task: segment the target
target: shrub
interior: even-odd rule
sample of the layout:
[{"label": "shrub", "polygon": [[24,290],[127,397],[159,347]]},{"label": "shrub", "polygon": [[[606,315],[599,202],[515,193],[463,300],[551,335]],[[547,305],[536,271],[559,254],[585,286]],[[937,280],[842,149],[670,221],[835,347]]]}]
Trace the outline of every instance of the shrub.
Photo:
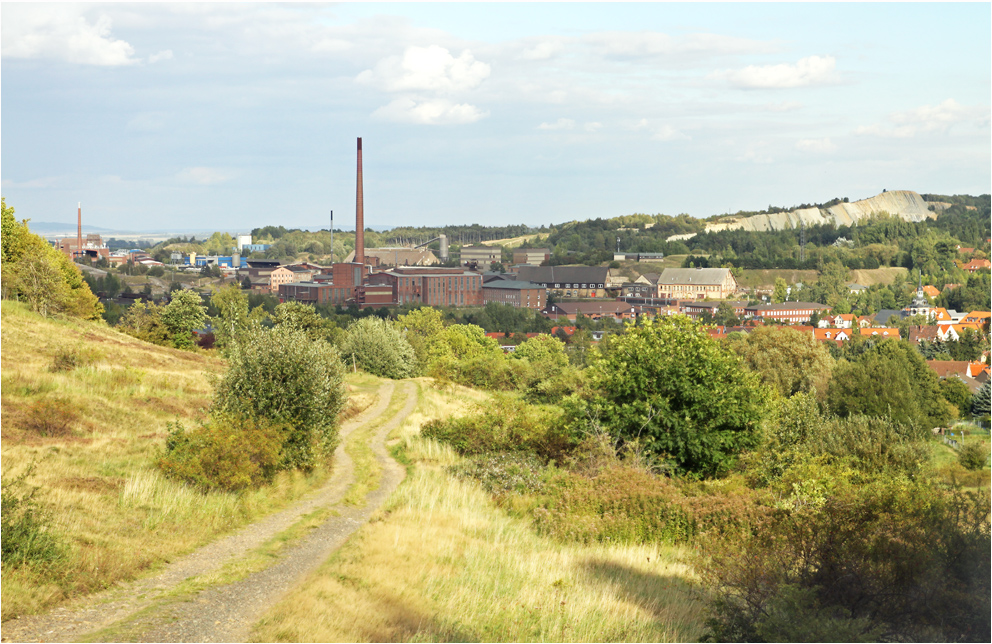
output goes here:
[{"label": "shrub", "polygon": [[56,438],[71,435],[72,427],[79,415],[66,399],[40,399],[28,406],[24,422],[25,428],[42,436]]},{"label": "shrub", "polygon": [[343,368],[337,350],[325,342],[310,340],[303,332],[287,327],[271,329],[251,328],[230,348],[229,367],[217,387],[213,409],[253,419],[262,424],[287,425],[291,428],[283,447],[281,467],[311,469],[323,456],[331,454],[337,443],[337,417],[344,403]]},{"label": "shrub", "polygon": [[989,458],[989,445],[983,442],[966,442],[961,447],[958,453],[958,458],[961,465],[969,470],[979,470],[984,468]]},{"label": "shrub", "polygon": [[258,486],[271,480],[280,464],[282,447],[290,428],[281,424],[269,424],[264,421],[228,414],[215,414],[204,424],[193,430],[187,430],[179,423],[171,424],[166,443],[166,453],[157,463],[166,475],[205,489],[217,489],[235,491]]},{"label": "shrub", "polygon": [[97,356],[93,350],[88,350],[81,347],[72,348],[64,347],[58,347],[55,352],[52,363],[49,368],[52,372],[58,372],[71,371],[77,368],[89,365],[96,361]]},{"label": "shrub", "polygon": [[550,481],[545,492],[549,498],[545,506],[534,511],[535,525],[540,533],[565,541],[625,543],[665,542],[670,543],[684,543],[692,537],[694,530],[692,519],[684,505],[682,495],[674,485],[645,471],[620,465],[601,470],[596,476],[590,477],[564,472]]},{"label": "shrub", "polygon": [[[865,484],[840,485],[819,507],[775,511],[760,529],[748,534],[706,539],[700,545],[699,571],[715,598],[709,623],[710,638],[719,641],[794,641],[794,637],[843,641],[989,641],[990,579],[989,495],[942,490],[936,482],[893,477]],[[812,630],[802,636],[796,626],[809,622]]]},{"label": "shrub", "polygon": [[354,361],[361,369],[371,374],[384,378],[401,379],[412,375],[415,367],[415,355],[413,349],[400,332],[384,320],[374,316],[370,316],[357,321],[350,326],[341,347],[342,356],[346,362]]},{"label": "shrub", "polygon": [[2,532],[2,563],[4,568],[17,566],[27,563],[41,563],[52,564],[63,558],[66,553],[65,545],[52,527],[50,514],[35,497],[40,488],[28,486],[26,479],[33,473],[35,465],[33,462],[25,471],[12,479],[3,479],[0,495],[0,532]]},{"label": "shrub", "polygon": [[531,405],[510,394],[497,394],[490,400],[479,404],[472,414],[463,417],[432,420],[423,426],[421,432],[423,436],[448,443],[461,455],[474,455],[503,451],[533,452],[546,460],[561,460],[575,445],[574,439],[564,424],[561,409],[556,407]]},{"label": "shrub", "polygon": [[535,454],[524,452],[503,452],[481,456],[452,467],[451,471],[457,476],[477,480],[487,492],[497,497],[512,493],[517,494],[537,494],[543,490],[545,465]]}]

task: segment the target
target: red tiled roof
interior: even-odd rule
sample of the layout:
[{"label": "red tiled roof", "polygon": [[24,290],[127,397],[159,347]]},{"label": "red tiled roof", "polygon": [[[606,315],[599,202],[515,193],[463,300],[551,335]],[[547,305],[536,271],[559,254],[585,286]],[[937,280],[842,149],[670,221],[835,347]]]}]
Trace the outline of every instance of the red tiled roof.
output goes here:
[{"label": "red tiled roof", "polygon": [[899,339],[900,337],[899,329],[895,328],[875,327],[870,328],[864,328],[860,329],[861,335],[868,336],[877,336],[885,338],[890,338]]}]

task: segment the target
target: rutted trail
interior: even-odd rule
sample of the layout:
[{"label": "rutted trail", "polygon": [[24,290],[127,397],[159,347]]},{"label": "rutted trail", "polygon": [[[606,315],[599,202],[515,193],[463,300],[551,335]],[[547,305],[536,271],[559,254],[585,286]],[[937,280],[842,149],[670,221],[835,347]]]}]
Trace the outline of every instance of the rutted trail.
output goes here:
[{"label": "rutted trail", "polygon": [[[3,641],[78,641],[97,630],[135,622],[123,629],[129,639],[144,641],[244,641],[251,626],[275,600],[318,565],[369,517],[401,482],[405,471],[387,455],[385,437],[415,409],[418,399],[416,386],[409,382],[401,387],[406,400],[402,409],[378,428],[372,442],[373,452],[383,471],[377,488],[367,494],[363,507],[344,506],[341,502],[354,478],[354,464],[344,449],[349,436],[358,429],[377,420],[386,412],[393,395],[401,393],[391,381],[381,385],[377,404],[343,425],[331,478],[318,491],[287,508],[177,560],[158,575],[82,599],[74,605],[54,610],[46,614],[11,620],[3,625]],[[184,601],[168,599],[182,582],[217,571],[255,549],[308,514],[324,507],[337,512],[277,558],[274,564],[231,584],[209,587]]]}]

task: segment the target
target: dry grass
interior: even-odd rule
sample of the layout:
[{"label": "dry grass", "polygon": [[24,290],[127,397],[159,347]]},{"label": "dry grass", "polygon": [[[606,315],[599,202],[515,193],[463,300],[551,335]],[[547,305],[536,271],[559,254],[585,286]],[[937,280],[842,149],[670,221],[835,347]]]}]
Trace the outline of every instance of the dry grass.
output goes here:
[{"label": "dry grass", "polygon": [[867,269],[851,270],[850,281],[866,286],[871,286],[875,284],[892,284],[895,280],[896,276],[901,274],[905,278],[908,274],[908,270],[904,267],[886,267],[875,269]]},{"label": "dry grass", "polygon": [[564,545],[538,536],[526,520],[514,519],[498,509],[478,486],[452,478],[443,468],[460,458],[448,447],[419,437],[419,425],[428,418],[460,414],[479,393],[461,389],[446,393],[423,385],[420,408],[397,433],[414,470],[376,519],[363,528],[336,554],[256,625],[253,638],[258,641],[680,641],[697,639],[701,633],[701,604],[693,597],[694,574],[681,561],[682,551],[674,548]]},{"label": "dry grass", "polygon": [[526,241],[531,241],[535,243],[539,243],[543,239],[547,237],[547,235],[542,237],[540,234],[530,234],[516,237],[485,241],[480,242],[481,245],[490,246],[499,245],[510,249],[518,247]]},{"label": "dry grass", "polygon": [[[5,479],[23,471],[33,461],[39,464],[28,483],[40,487],[39,497],[52,511],[57,527],[69,545],[69,558],[55,567],[23,567],[14,570],[4,569],[2,579],[2,619],[37,612],[60,602],[139,575],[289,503],[325,480],[328,472],[280,474],[272,486],[238,495],[223,493],[201,494],[162,476],[153,464],[164,445],[168,422],[180,419],[188,425],[203,415],[213,393],[209,377],[222,372],[225,363],[213,353],[181,351],[147,344],[98,324],[69,320],[45,320],[15,302],[3,301],[2,306],[2,453]],[[44,435],[32,421],[39,403],[54,402],[72,411],[70,424],[60,436]],[[86,355],[88,365],[54,373],[50,368],[57,352],[76,351]],[[361,395],[370,386],[360,379],[352,388]]]},{"label": "dry grass", "polygon": [[745,269],[742,276],[737,280],[742,287],[769,288],[774,288],[775,280],[782,277],[789,285],[797,283],[810,284],[815,283],[819,278],[819,273],[815,270],[771,269]]}]

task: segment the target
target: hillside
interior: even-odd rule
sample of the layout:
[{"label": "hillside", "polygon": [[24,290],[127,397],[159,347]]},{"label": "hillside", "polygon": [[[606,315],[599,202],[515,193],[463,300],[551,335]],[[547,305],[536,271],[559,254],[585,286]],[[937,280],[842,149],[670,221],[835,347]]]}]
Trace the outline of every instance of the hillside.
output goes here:
[{"label": "hillside", "polygon": [[764,231],[797,228],[801,222],[808,226],[828,224],[832,223],[838,226],[848,226],[876,213],[886,212],[911,222],[920,222],[927,218],[934,219],[938,213],[929,210],[929,203],[919,194],[913,191],[897,190],[884,192],[874,197],[850,203],[840,203],[825,209],[813,208],[799,209],[783,213],[763,214],[742,218],[726,218],[706,225],[706,232],[740,229],[751,231]]},{"label": "hillside", "polygon": [[162,476],[153,464],[162,450],[170,421],[194,425],[214,395],[210,377],[223,371],[224,362],[212,353],[182,351],[141,342],[99,323],[43,318],[18,302],[2,301],[2,449],[4,493],[23,494],[25,488],[14,480],[35,466],[23,483],[39,489],[34,497],[49,513],[65,550],[49,562],[4,569],[2,579],[3,619],[30,613],[134,577],[296,499],[327,476],[284,475],[271,487],[242,494],[200,493]]}]

